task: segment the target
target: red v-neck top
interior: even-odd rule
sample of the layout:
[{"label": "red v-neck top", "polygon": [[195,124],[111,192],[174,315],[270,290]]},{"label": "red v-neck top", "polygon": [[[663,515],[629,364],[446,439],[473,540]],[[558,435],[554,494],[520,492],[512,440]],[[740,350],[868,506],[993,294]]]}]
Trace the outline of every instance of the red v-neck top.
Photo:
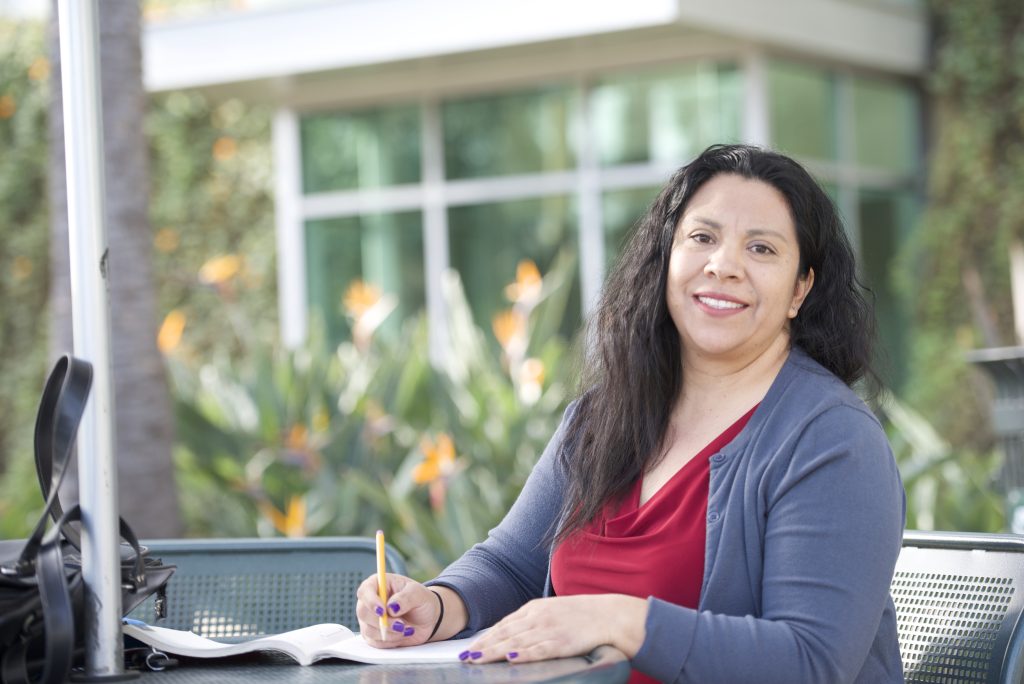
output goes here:
[{"label": "red v-neck top", "polygon": [[644,504],[640,505],[642,478],[638,478],[622,501],[609,504],[594,520],[555,549],[551,567],[552,588],[557,595],[620,593],[644,598],[651,596],[694,609],[698,606],[704,571],[707,503],[711,457],[736,437],[758,407],[754,406],[682,467]]},{"label": "red v-neck top", "polygon": [[[642,478],[638,478],[621,502],[610,502],[594,520],[555,549],[551,566],[552,590],[557,595],[620,593],[644,598],[651,596],[679,605],[696,609],[699,603],[705,561],[706,521],[711,457],[734,439],[747,423],[756,409],[755,405],[683,466],[644,504],[640,504]],[[634,670],[629,684],[655,681]]]}]

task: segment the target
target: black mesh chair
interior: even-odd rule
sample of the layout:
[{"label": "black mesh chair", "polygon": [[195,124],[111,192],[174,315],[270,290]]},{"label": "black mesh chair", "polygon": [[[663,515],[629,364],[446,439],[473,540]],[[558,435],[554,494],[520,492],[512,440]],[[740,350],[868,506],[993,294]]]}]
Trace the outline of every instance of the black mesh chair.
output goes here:
[{"label": "black mesh chair", "polygon": [[[154,621],[154,597],[150,598],[131,613],[130,617],[174,629],[189,630],[202,636],[222,640],[242,640],[256,636],[284,632],[319,623],[342,624],[358,632],[355,610],[355,591],[364,578],[376,572],[375,541],[369,538],[327,537],[300,539],[226,539],[145,541],[152,555],[178,567],[167,586],[166,619]],[[387,551],[388,572],[407,573],[404,561],[390,545]]]},{"label": "black mesh chair", "polygon": [[899,642],[906,680],[910,684],[988,684],[1024,682],[1024,627],[1020,622],[1024,606],[1024,536],[1008,535],[906,531],[891,588],[897,615]]}]

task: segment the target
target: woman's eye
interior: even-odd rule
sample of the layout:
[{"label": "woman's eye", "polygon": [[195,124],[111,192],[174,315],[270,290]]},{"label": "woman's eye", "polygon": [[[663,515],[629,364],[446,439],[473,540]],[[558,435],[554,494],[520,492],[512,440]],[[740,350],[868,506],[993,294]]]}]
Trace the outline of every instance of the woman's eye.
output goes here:
[{"label": "woman's eye", "polygon": [[712,237],[706,233],[696,233],[691,235],[691,239],[698,243],[703,244],[708,244],[712,241]]},{"label": "woman's eye", "polygon": [[763,244],[755,244],[751,246],[751,250],[756,254],[761,255],[768,255],[776,253],[770,246]]}]

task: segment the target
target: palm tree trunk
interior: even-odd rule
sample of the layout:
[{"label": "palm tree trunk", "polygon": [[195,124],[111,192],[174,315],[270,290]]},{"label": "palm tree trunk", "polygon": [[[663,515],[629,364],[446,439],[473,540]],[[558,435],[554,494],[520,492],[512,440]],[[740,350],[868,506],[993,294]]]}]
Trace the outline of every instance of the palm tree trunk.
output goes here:
[{"label": "palm tree trunk", "polygon": [[[156,293],[152,270],[152,243],[148,212],[149,193],[146,144],[143,133],[145,98],[142,82],[140,3],[121,0],[98,2],[100,34],[106,197],[109,291],[114,405],[120,512],[141,537],[178,537],[182,530],[172,459],[174,425],[164,364],[156,346]],[[67,206],[60,77],[60,61],[54,5],[50,49],[53,65],[51,127],[51,316],[50,347],[54,357],[72,348]],[[77,499],[77,476],[64,494]]]}]

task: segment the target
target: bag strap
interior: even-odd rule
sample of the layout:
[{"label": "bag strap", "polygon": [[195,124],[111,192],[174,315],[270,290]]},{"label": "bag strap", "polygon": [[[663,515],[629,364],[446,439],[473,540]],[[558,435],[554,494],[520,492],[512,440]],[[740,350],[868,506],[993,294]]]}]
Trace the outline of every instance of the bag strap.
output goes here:
[{"label": "bag strap", "polygon": [[[19,567],[33,561],[41,543],[48,515],[58,524],[64,514],[59,498],[59,490],[68,468],[78,427],[82,419],[92,382],[92,367],[90,363],[67,354],[58,360],[47,381],[41,400],[35,427],[35,455],[37,475],[45,502],[43,512],[19,559]],[[65,522],[63,529],[65,538],[77,548],[81,547],[79,533]]]},{"label": "bag strap", "polygon": [[[36,574],[43,611],[45,635],[45,664],[40,684],[65,681],[71,669],[75,642],[75,618],[72,600],[67,582],[61,545],[62,541],[61,524],[57,524],[47,534],[40,549],[36,567]],[[80,519],[80,508],[76,505],[63,517],[68,521]]]},{"label": "bag strap", "polygon": [[[75,649],[75,622],[74,605],[63,558],[61,529],[64,523],[80,520],[81,512],[77,505],[61,516],[60,520],[43,538],[35,560],[35,574],[42,608],[44,652],[42,675],[35,684],[61,684],[66,681],[72,667]],[[4,655],[0,679],[7,684],[29,684],[31,680],[27,665],[28,649],[33,640],[23,638],[15,642]],[[76,571],[76,581],[80,581],[80,571]]]},{"label": "bag strap", "polygon": [[[61,504],[59,489],[68,468],[78,427],[82,419],[92,382],[92,366],[89,362],[66,354],[57,363],[48,379],[41,401],[35,428],[35,454],[37,475],[44,499],[44,512],[22,554],[22,561],[32,558],[41,541],[32,544],[33,540],[42,537],[47,515],[62,529],[64,538],[77,550],[81,550],[80,533],[69,523],[81,521],[81,514],[66,515]],[[134,550],[133,572],[128,580],[137,588],[145,585],[144,561],[142,548],[135,534],[125,520],[119,516],[119,534]]]}]

